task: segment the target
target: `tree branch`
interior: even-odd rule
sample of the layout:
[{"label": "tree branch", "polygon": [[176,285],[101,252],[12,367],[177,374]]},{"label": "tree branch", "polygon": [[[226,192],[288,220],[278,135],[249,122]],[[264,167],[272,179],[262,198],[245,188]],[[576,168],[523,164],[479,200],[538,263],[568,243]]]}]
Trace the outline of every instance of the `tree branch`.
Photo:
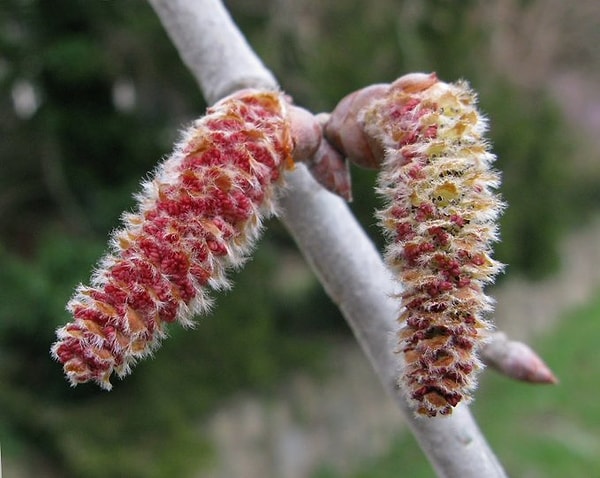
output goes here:
[{"label": "tree branch", "polygon": [[245,38],[236,26],[220,1],[216,0],[178,0],[174,1],[156,0],[149,0],[177,49],[183,61],[195,77],[206,100],[210,104],[239,89],[253,87],[258,88],[277,89],[277,83],[273,75],[262,63],[248,44]]},{"label": "tree branch", "polygon": [[[377,251],[342,200],[326,191],[313,180],[302,164],[288,175],[288,188],[282,200],[282,219],[321,281],[327,292],[341,309],[386,389],[396,399],[417,439],[439,476],[468,478],[505,477],[505,473],[477,427],[467,406],[459,406],[450,417],[428,419],[416,418],[397,386],[398,360],[393,343],[399,304],[389,296],[397,287],[390,277]],[[218,0],[149,0],[159,16],[186,64],[194,74],[208,102],[213,102],[240,87],[256,87],[277,88],[276,81],[251,49]]]}]

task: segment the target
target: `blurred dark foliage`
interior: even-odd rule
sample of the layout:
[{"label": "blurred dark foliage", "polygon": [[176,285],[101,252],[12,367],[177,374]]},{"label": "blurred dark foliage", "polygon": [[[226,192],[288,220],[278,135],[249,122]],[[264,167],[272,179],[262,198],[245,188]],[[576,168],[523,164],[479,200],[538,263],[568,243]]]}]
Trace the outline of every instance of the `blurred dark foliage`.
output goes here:
[{"label": "blurred dark foliage", "polygon": [[[186,476],[211,456],[199,424],[208,410],[240,388],[267,391],[293,367],[317,366],[329,337],[348,333],[345,324],[312,275],[300,265],[293,243],[280,224],[272,220],[253,260],[234,279],[235,291],[220,296],[213,317],[199,318],[197,330],[185,332],[174,326],[156,360],[144,362],[109,395],[87,385],[70,390],[48,352],[56,327],[69,320],[63,308],[77,282],[86,281],[122,211],[131,207],[140,181],[170,149],[179,128],[201,114],[206,104],[150,7],[140,1],[41,0],[4,0],[0,5],[0,120],[4,140],[0,144],[0,381],[0,438],[5,454],[25,463],[28,476],[143,477]],[[485,59],[486,33],[470,13],[473,2],[424,1],[412,23],[399,23],[404,2],[332,1],[328,2],[230,2],[233,16],[288,92],[301,104],[317,111],[331,109],[343,95],[372,82],[390,81],[408,71],[435,71],[446,81],[466,77],[481,94],[481,105],[492,120],[491,136],[504,176],[503,194],[510,206],[502,221],[502,240],[497,249],[499,259],[510,264],[510,272],[539,277],[558,266],[556,244],[571,213],[565,208],[576,188],[570,183],[566,157],[570,152],[568,129],[548,98],[519,91],[507,76],[492,72]],[[372,214],[378,200],[373,193],[374,173],[355,169],[353,210],[377,244],[381,242]]]}]

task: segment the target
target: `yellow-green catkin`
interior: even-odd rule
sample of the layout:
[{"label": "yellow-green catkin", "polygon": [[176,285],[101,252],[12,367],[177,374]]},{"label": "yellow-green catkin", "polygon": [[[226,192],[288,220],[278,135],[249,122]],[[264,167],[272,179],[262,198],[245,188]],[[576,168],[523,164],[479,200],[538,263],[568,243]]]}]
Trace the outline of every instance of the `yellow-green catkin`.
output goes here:
[{"label": "yellow-green catkin", "polygon": [[474,375],[482,367],[476,352],[485,342],[490,326],[484,316],[492,310],[492,300],[484,294],[483,286],[492,281],[503,265],[491,258],[491,243],[498,239],[496,220],[504,205],[493,191],[500,183],[499,174],[490,167],[495,159],[484,136],[488,124],[476,107],[476,96],[465,82],[450,84],[439,81],[435,75],[413,74],[401,78],[391,85],[387,93],[362,110],[359,117],[367,137],[376,140],[383,155],[377,189],[386,204],[377,214],[388,240],[385,260],[402,285],[399,342],[405,363],[400,380],[417,413],[428,416],[448,415],[459,402],[468,402],[475,386]]}]

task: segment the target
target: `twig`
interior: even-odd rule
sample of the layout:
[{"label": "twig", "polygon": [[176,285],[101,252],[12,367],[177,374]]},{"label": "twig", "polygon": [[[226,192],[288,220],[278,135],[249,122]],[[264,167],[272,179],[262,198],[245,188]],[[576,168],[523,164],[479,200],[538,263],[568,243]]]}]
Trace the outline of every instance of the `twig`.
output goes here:
[{"label": "twig", "polygon": [[[439,476],[463,478],[502,477],[506,475],[478,428],[466,406],[459,406],[451,417],[431,419],[416,419],[396,384],[398,362],[392,344],[398,305],[389,297],[395,286],[388,274],[377,251],[342,200],[326,191],[315,182],[303,166],[299,165],[288,177],[288,190],[282,200],[283,211],[282,218],[306,258],[311,264],[328,293],[341,309],[388,392],[392,394],[402,409],[414,434]],[[223,95],[241,87],[258,87],[277,88],[275,80],[251,49],[221,4],[216,0],[149,0],[161,19],[184,61],[196,77],[207,100],[213,102]]]}]

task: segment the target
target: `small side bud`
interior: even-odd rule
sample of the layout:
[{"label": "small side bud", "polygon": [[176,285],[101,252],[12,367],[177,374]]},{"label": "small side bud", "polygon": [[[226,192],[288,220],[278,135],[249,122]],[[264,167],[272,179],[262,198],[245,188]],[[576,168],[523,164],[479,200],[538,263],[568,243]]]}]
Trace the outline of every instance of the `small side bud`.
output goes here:
[{"label": "small side bud", "polygon": [[485,363],[489,365],[501,373],[516,380],[532,383],[547,384],[557,384],[558,380],[551,370],[539,356],[538,354],[527,345],[519,341],[509,340],[505,334],[498,332],[493,334],[492,339],[482,350],[482,357]]},{"label": "small side bud", "polygon": [[294,146],[293,157],[295,161],[305,163],[313,177],[324,187],[331,192],[340,196],[347,201],[352,201],[351,183],[349,165],[347,161],[327,140],[323,139],[322,125],[330,115],[313,115],[305,109],[291,105],[288,114],[290,124],[292,139]]},{"label": "small side bud", "polygon": [[325,124],[324,133],[326,139],[352,162],[366,168],[379,169],[383,155],[379,143],[366,135],[364,129],[364,125],[360,115],[364,108],[374,101],[386,95],[390,86],[386,84],[375,84],[357,91],[345,97],[340,101],[331,114],[329,121]]},{"label": "small side bud", "polygon": [[294,105],[288,105],[288,116],[293,144],[294,148],[293,153],[293,158],[296,162],[300,162],[310,160],[318,149],[322,141],[322,129],[317,118],[311,113],[305,109]]},{"label": "small side bud", "polygon": [[352,200],[351,177],[348,161],[334,148],[326,141],[322,141],[316,153],[307,164],[309,170],[315,179],[323,186],[330,191],[338,195],[350,203]]}]

